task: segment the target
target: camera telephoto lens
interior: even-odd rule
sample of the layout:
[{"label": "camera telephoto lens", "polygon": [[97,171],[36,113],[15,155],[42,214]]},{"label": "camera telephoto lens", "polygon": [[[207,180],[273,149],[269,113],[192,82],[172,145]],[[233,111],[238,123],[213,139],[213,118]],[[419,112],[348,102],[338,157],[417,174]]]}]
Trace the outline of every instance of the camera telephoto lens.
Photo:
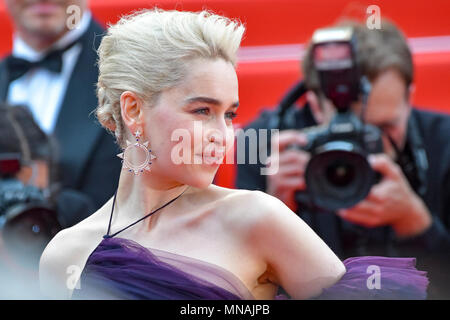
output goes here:
[{"label": "camera telephoto lens", "polygon": [[326,176],[329,182],[334,185],[339,187],[343,187],[347,186],[354,181],[355,177],[355,173],[356,169],[351,164],[340,161],[336,161],[328,166],[326,169]]},{"label": "camera telephoto lens", "polygon": [[356,143],[347,141],[332,141],[321,146],[318,151],[311,159],[308,164],[305,173],[306,183],[313,202],[315,206],[326,211],[334,211],[339,209],[352,207],[365,198],[369,192],[375,180],[375,173],[368,162],[365,154],[362,150]]}]

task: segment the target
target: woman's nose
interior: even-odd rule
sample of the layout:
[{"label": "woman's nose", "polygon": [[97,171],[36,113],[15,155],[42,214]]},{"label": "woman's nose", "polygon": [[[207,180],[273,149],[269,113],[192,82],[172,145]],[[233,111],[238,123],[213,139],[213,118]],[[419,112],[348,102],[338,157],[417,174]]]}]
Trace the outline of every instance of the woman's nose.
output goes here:
[{"label": "woman's nose", "polygon": [[218,119],[212,123],[205,128],[205,137],[206,143],[213,143],[220,146],[224,146],[226,142],[228,128],[225,120],[223,119]]},{"label": "woman's nose", "polygon": [[212,143],[217,146],[224,146],[226,141],[226,132],[216,129],[208,129],[205,135],[205,142],[206,144],[210,144]]}]

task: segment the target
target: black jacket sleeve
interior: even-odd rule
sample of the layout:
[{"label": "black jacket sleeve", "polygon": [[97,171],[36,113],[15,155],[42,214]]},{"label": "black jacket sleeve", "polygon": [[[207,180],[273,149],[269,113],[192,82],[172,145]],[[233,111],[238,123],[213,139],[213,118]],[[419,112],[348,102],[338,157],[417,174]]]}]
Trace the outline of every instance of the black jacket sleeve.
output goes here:
[{"label": "black jacket sleeve", "polygon": [[447,140],[450,135],[450,116],[436,113],[414,110],[411,115],[417,120],[429,163],[426,182],[427,188],[427,192],[423,198],[426,205],[432,216],[432,224],[426,231],[417,236],[397,241],[400,246],[408,246],[416,249],[416,252],[426,254],[450,255],[450,147],[450,142]]}]

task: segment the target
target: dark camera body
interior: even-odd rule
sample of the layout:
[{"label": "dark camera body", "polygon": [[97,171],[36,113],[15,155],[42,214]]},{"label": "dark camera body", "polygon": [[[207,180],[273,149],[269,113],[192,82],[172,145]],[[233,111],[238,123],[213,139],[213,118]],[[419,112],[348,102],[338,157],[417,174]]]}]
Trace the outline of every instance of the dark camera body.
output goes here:
[{"label": "dark camera body", "polygon": [[4,155],[0,157],[0,230],[4,245],[10,255],[27,266],[38,264],[40,255],[51,238],[55,236],[57,232],[61,230],[54,207],[49,201],[42,190],[32,185],[26,185],[14,177],[15,172],[20,169],[20,161],[18,157],[13,157],[10,155]]},{"label": "dark camera body", "polygon": [[[327,211],[334,211],[338,209],[352,207],[366,197],[372,186],[379,179],[367,160],[369,154],[383,152],[382,133],[376,126],[364,124],[364,111],[370,91],[370,83],[365,77],[361,76],[356,61],[356,41],[351,28],[329,28],[317,30],[314,34],[312,53],[314,64],[318,74],[321,91],[333,104],[337,112],[328,126],[304,130],[307,135],[308,144],[304,149],[312,154],[306,168],[305,175],[309,205]],[[362,97],[363,109],[361,113],[361,119],[352,113],[351,105]],[[297,195],[297,201],[302,203],[301,197]]]},{"label": "dark camera body", "polygon": [[375,126],[364,124],[351,112],[337,113],[328,126],[314,127],[304,130],[307,136],[308,143],[303,149],[311,154],[311,158],[307,165],[305,173],[305,179],[310,199],[314,206],[326,210],[333,211],[342,208],[352,207],[367,196],[373,184],[378,183],[379,177],[372,169],[367,160],[367,155],[383,152],[383,147],[380,130]]}]

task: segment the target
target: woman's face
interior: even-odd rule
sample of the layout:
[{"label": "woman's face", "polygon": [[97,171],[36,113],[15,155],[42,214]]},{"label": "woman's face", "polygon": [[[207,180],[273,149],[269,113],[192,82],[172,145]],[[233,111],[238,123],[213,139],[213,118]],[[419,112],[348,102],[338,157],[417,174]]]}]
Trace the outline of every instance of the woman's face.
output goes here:
[{"label": "woman's face", "polygon": [[153,154],[157,157],[152,164],[150,174],[155,178],[161,179],[174,185],[185,184],[200,188],[206,187],[212,182],[217,170],[227,151],[234,145],[234,132],[232,123],[238,104],[238,84],[236,72],[232,64],[219,58],[214,60],[198,59],[193,61],[187,65],[188,73],[186,78],[178,86],[162,92],[154,106],[143,109],[144,113],[144,138],[149,140],[149,144]]}]

